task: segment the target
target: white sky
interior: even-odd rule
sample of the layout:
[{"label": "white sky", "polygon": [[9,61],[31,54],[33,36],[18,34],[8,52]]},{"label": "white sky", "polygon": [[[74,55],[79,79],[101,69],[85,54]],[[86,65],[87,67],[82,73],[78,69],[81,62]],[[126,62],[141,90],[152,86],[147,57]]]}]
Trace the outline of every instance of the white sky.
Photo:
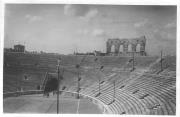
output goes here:
[{"label": "white sky", "polygon": [[5,47],[11,47],[15,44],[21,43],[26,45],[26,50],[31,51],[38,51],[55,52],[63,54],[68,54],[73,53],[76,49],[80,52],[88,52],[98,50],[105,52],[106,50],[106,40],[109,38],[134,38],[139,37],[145,35],[147,39],[147,43],[146,49],[148,53],[152,55],[159,54],[159,52],[162,48],[168,54],[176,54],[176,6],[136,6],[114,5],[83,5],[45,4],[7,4],[5,7],[5,36],[4,43]]}]

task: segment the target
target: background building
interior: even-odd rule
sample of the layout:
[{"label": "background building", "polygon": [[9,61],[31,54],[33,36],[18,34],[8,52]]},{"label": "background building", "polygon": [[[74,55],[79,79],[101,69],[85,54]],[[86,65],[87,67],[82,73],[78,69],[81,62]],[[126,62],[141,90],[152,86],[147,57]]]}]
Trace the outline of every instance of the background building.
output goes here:
[{"label": "background building", "polygon": [[17,44],[19,45],[14,45],[14,51],[17,52],[25,52],[25,46],[23,45]]}]

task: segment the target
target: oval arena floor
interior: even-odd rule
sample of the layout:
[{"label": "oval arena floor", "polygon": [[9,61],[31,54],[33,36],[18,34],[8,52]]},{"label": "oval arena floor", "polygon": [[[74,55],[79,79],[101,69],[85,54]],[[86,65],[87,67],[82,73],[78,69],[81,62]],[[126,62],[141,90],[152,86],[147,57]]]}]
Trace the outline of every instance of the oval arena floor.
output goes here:
[{"label": "oval arena floor", "polygon": [[[42,94],[38,95],[31,95],[16,97],[11,97],[4,99],[3,103],[4,107],[4,112],[7,113],[43,113],[56,114],[57,112],[57,97],[55,94],[54,96],[52,95],[48,98],[43,96]],[[98,106],[87,99],[78,99],[67,97],[68,98],[62,97],[60,97],[59,100],[59,113],[64,114],[100,114],[102,113],[99,107]]]}]

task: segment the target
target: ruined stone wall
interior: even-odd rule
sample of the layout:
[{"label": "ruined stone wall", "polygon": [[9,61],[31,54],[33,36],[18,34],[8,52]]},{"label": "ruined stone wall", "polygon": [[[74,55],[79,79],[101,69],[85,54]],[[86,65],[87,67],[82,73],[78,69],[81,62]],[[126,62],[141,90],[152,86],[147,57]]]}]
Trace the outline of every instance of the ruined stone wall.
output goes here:
[{"label": "ruined stone wall", "polygon": [[[107,55],[111,55],[128,56],[133,54],[131,53],[135,53],[135,54],[140,56],[144,56],[146,55],[145,48],[146,44],[146,40],[145,36],[142,36],[142,37],[130,39],[117,39],[119,38],[112,39],[108,39],[107,43],[106,41],[107,53],[106,51]],[[136,49],[139,43],[140,47],[140,51],[136,51],[138,50]],[[120,52],[120,48],[121,44],[123,47],[123,52]],[[115,47],[115,51],[113,53],[111,49],[112,48],[113,45]],[[128,47],[130,47],[130,50],[128,50]]]}]

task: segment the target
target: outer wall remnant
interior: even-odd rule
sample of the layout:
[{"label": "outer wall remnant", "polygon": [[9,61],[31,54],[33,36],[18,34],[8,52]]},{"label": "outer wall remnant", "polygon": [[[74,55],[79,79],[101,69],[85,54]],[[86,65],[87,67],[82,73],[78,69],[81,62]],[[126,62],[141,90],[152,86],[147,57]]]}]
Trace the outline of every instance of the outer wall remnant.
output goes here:
[{"label": "outer wall remnant", "polygon": [[[142,37],[131,39],[120,39],[116,38],[112,39],[108,39],[108,41],[106,43],[107,55],[116,56],[132,56],[132,52],[133,53],[137,56],[146,56],[145,47],[146,43],[146,39],[145,36],[142,36]],[[111,49],[112,48],[113,45],[115,47],[115,51],[113,53]],[[123,46],[123,50],[121,52],[120,49],[121,44]],[[140,49],[139,51],[135,48],[139,47],[137,46],[140,45]]]}]

